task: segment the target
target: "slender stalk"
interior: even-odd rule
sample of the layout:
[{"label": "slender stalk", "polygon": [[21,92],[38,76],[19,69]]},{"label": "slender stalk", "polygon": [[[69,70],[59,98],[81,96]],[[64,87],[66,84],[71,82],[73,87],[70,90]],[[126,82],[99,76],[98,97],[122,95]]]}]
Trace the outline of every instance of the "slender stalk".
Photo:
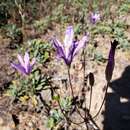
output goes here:
[{"label": "slender stalk", "polygon": [[[84,79],[83,84],[83,88],[85,88],[85,84],[86,80],[85,76],[86,70],[85,65],[86,67],[86,62],[85,61],[86,57],[85,50],[83,50],[83,81]],[[85,100],[84,98],[85,106],[85,110],[87,110],[86,97],[86,93],[85,95]],[[87,117],[87,111],[85,111],[85,120]]]},{"label": "slender stalk", "polygon": [[83,81],[84,79],[83,83],[83,87],[85,87],[85,79],[86,67],[85,69],[86,64],[85,60],[86,58],[85,50],[83,50]]},{"label": "slender stalk", "polygon": [[91,109],[92,96],[93,89],[92,85],[90,89],[92,90],[90,90],[90,94],[89,107],[89,113]]},{"label": "slender stalk", "polygon": [[[89,122],[86,121],[87,117],[87,112],[85,112],[85,117],[81,114],[76,104],[75,105],[75,106],[77,110],[78,113],[84,121],[79,123],[76,123],[69,119],[68,120],[74,124],[78,124],[76,125],[84,123],[86,124],[86,129],[88,130],[88,126],[87,123]],[[73,88],[70,75],[70,67],[68,67],[68,72],[69,80],[71,91],[71,93],[74,100],[74,95]],[[84,74],[85,76],[85,64],[84,66]],[[85,59],[85,54],[84,56],[84,61]],[[92,119],[93,118],[90,119],[91,121]],[[89,117],[90,118],[90,114]],[[86,77],[84,77],[84,78],[85,78]],[[61,107],[61,109],[62,109],[62,108]]]},{"label": "slender stalk", "polygon": [[59,100],[58,99],[58,104],[60,109],[62,113],[65,118],[65,120],[67,124],[67,127],[69,123],[67,122],[69,121],[67,116],[64,112],[60,104]]},{"label": "slender stalk", "polygon": [[94,117],[93,115],[93,119],[97,117],[101,110],[103,106],[106,99],[107,91],[109,86],[109,82],[108,81],[106,88],[105,94],[101,105],[98,111],[95,115]]},{"label": "slender stalk", "polygon": [[73,88],[71,80],[70,71],[70,67],[68,67],[68,74],[69,82],[71,90],[71,94],[74,100],[74,95]]},{"label": "slender stalk", "polygon": [[90,114],[88,112],[89,122],[91,122],[96,128],[96,130],[100,130],[99,126],[97,125]]},{"label": "slender stalk", "polygon": [[[75,98],[74,95],[73,88],[70,75],[70,67],[68,67],[68,74],[70,86],[71,90],[72,98],[74,99]],[[76,103],[75,106],[79,115],[80,115],[83,120],[84,118],[78,109]]]}]

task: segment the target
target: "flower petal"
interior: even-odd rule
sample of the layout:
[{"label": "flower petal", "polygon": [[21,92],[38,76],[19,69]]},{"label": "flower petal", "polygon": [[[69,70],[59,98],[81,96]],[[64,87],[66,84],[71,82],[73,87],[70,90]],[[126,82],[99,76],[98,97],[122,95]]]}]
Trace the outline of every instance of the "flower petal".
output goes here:
[{"label": "flower petal", "polygon": [[56,49],[57,49],[58,45],[59,46],[63,48],[63,44],[62,46],[61,42],[58,41],[58,38],[57,40],[54,36],[53,38],[52,41],[53,39],[53,44]]},{"label": "flower petal", "polygon": [[73,42],[72,46],[70,47],[68,56],[66,58],[68,66],[69,65],[70,65],[73,59],[74,55],[73,55],[75,50],[77,46],[77,42]]},{"label": "flower petal", "polygon": [[70,48],[73,42],[74,33],[73,28],[72,26],[68,26],[66,30],[65,35],[64,44],[66,57],[68,57],[69,52],[69,48]]},{"label": "flower petal", "polygon": [[25,52],[24,59],[24,63],[25,61],[24,67],[27,73],[28,73],[29,69],[29,56],[28,52]]},{"label": "flower petal", "polygon": [[85,47],[87,42],[88,42],[88,35],[85,36],[81,39],[83,40],[80,40],[75,50],[74,51],[74,55],[73,53],[74,56],[78,53],[80,49]]},{"label": "flower petal", "polygon": [[74,34],[73,27],[72,26],[68,26],[65,33],[64,45],[67,46],[68,46],[69,42],[71,44],[73,40]]},{"label": "flower petal", "polygon": [[24,67],[19,64],[11,63],[11,66],[16,69],[20,72],[24,74],[25,76],[27,74]]},{"label": "flower petal", "polygon": [[18,59],[20,64],[24,67],[24,65],[25,65],[21,55],[19,53],[17,56]]},{"label": "flower petal", "polygon": [[61,43],[55,38],[53,38],[53,44],[57,52],[57,56],[60,58],[66,57],[65,56],[65,55],[63,47]]}]

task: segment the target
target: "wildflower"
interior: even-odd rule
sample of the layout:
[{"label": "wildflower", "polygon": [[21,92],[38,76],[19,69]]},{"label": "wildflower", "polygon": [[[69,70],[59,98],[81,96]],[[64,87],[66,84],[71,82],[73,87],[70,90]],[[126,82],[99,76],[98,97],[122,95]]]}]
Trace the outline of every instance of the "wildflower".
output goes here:
[{"label": "wildflower", "polygon": [[31,73],[34,63],[35,63],[35,59],[34,58],[30,64],[30,60],[29,55],[26,51],[23,59],[22,60],[22,56],[19,54],[17,55],[18,61],[19,59],[19,64],[11,63],[11,66],[21,72],[22,74],[27,75]]},{"label": "wildflower", "polygon": [[106,80],[109,82],[111,80],[114,68],[115,62],[114,58],[115,56],[115,51],[118,44],[118,41],[114,40],[115,41],[111,42],[111,46],[108,59],[108,63],[107,64],[105,74],[106,72]]},{"label": "wildflower", "polygon": [[81,48],[85,47],[86,44],[88,40],[88,35],[85,35],[79,42],[76,38],[76,40],[72,39],[74,38],[74,33],[73,28],[74,27],[70,26],[68,27],[67,28],[65,34],[64,44],[61,44],[61,42],[59,42],[54,36],[53,40],[53,44],[57,52],[57,54],[58,58],[62,58],[67,65],[70,66],[72,61],[74,57],[79,51]]},{"label": "wildflower", "polygon": [[90,20],[91,23],[93,24],[97,23],[100,19],[100,14],[96,13],[91,13]]}]

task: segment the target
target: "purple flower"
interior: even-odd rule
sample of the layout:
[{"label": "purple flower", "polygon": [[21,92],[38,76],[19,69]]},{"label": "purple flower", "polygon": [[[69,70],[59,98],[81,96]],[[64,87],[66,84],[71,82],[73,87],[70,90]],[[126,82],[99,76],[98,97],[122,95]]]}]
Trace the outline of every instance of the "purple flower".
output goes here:
[{"label": "purple flower", "polygon": [[114,58],[115,56],[115,51],[118,44],[118,41],[114,40],[115,41],[111,42],[111,46],[109,54],[108,61],[106,68],[105,75],[106,73],[106,80],[109,82],[111,80],[114,68],[115,62]]},{"label": "purple flower", "polygon": [[57,54],[58,58],[62,58],[67,65],[70,66],[72,61],[74,57],[79,51],[81,48],[85,47],[86,44],[88,40],[88,35],[85,35],[80,41],[72,39],[74,38],[74,33],[73,28],[72,26],[68,26],[66,30],[65,35],[64,44],[61,44],[61,42],[59,42],[54,36],[53,40],[53,44],[57,52]]},{"label": "purple flower", "polygon": [[35,62],[35,60],[34,58],[30,64],[30,60],[29,55],[26,51],[24,56],[23,60],[22,57],[19,53],[17,56],[17,57],[19,61],[19,64],[11,63],[11,66],[16,69],[20,72],[25,75],[29,75],[31,73],[33,66]]},{"label": "purple flower", "polygon": [[91,13],[90,20],[91,23],[93,24],[97,23],[100,19],[100,14],[96,13]]}]

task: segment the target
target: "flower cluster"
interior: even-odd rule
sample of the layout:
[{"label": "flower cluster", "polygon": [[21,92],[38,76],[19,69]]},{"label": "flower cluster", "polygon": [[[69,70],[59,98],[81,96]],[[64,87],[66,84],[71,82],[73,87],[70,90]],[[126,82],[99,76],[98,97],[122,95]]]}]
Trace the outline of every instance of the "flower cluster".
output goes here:
[{"label": "flower cluster", "polygon": [[99,20],[100,22],[100,14],[96,13],[91,13],[90,20],[91,23],[94,24],[98,22]]},{"label": "flower cluster", "polygon": [[19,71],[23,74],[25,75],[29,75],[31,73],[33,66],[35,62],[35,59],[32,60],[32,62],[30,62],[30,58],[28,52],[25,52],[24,58],[21,58],[23,57],[19,54],[18,53],[17,57],[19,61],[19,63],[18,64],[14,63],[11,63],[11,66]]},{"label": "flower cluster", "polygon": [[63,44],[54,37],[53,40],[53,44],[57,52],[57,54],[58,58],[62,58],[66,64],[66,65],[70,66],[73,60],[74,56],[78,53],[81,48],[85,47],[85,46],[88,41],[88,36],[87,34],[84,36],[83,37],[80,41],[72,39],[74,38],[74,33],[73,28],[74,27],[70,26],[68,27],[67,28],[65,34],[65,38]]}]

